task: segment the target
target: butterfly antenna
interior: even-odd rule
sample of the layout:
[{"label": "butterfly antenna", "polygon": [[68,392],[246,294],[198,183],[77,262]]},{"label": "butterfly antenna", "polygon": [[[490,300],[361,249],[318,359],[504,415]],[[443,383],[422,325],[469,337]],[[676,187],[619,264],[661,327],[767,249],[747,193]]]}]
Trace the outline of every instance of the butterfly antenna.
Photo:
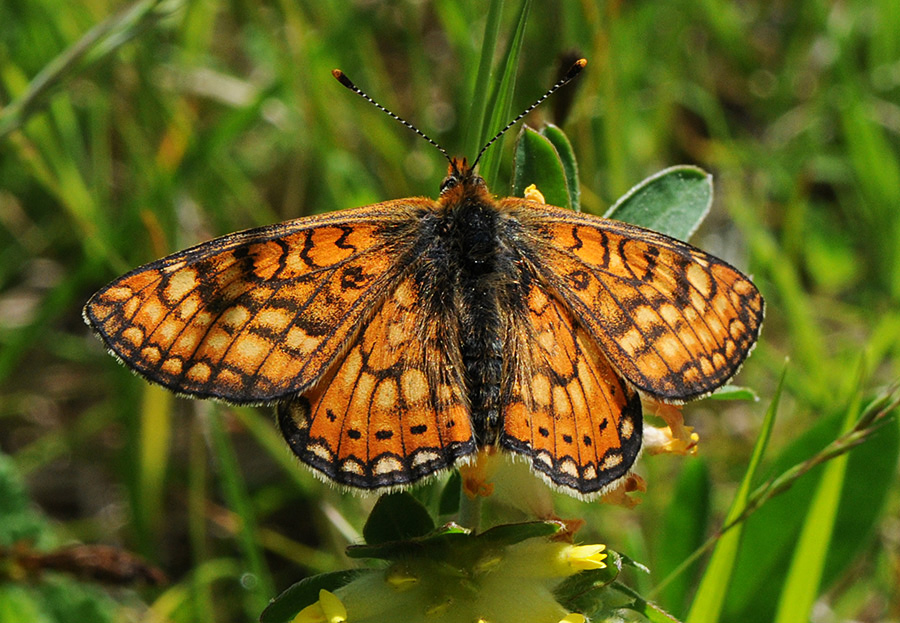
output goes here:
[{"label": "butterfly antenna", "polygon": [[331,74],[345,87],[352,91],[383,112],[414,132],[438,149],[445,157],[451,164],[453,161],[447,150],[412,124],[386,108],[380,104],[359,88],[339,69],[334,69]]},{"label": "butterfly antenna", "polygon": [[472,169],[476,165],[485,151],[514,125],[542,103],[552,94],[575,78],[584,68],[587,63],[587,59],[581,58],[574,63],[567,73],[539,98],[511,121],[482,147],[472,165]]}]

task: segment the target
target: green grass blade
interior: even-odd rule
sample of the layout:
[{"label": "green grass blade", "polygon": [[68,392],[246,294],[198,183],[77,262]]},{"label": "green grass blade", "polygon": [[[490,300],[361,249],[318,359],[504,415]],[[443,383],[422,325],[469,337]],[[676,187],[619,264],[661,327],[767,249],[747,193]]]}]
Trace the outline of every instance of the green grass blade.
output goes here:
[{"label": "green grass blade", "polygon": [[[531,4],[531,0],[523,0],[518,16],[516,26],[506,52],[500,63],[502,70],[500,79],[492,95],[487,111],[488,121],[485,127],[487,131],[483,133],[485,142],[506,125],[511,118],[511,110],[520,54],[524,38],[525,29]],[[497,176],[502,156],[502,137],[488,150],[484,153],[480,163],[480,174],[486,181],[489,187],[496,187]]]},{"label": "green grass blade", "polygon": [[253,509],[242,477],[233,446],[225,431],[220,414],[210,412],[209,403],[200,403],[197,410],[206,414],[214,453],[218,463],[223,495],[230,509],[234,511],[240,522],[237,538],[248,567],[247,572],[253,575],[256,585],[248,591],[246,606],[247,613],[255,617],[264,609],[271,595],[275,593],[274,585],[264,561],[263,553],[258,540],[258,530],[255,513]]},{"label": "green grass blade", "polygon": [[159,386],[148,384],[144,386],[140,415],[138,448],[140,453],[138,469],[139,511],[143,516],[140,524],[146,528],[149,543],[154,543],[156,535],[162,526],[165,477],[167,470],[172,427],[171,422],[171,410],[174,398],[171,392]]},{"label": "green grass blade", "polygon": [[[652,567],[653,572],[666,579],[654,590],[654,594],[662,606],[676,615],[681,615],[685,609],[695,573],[691,574],[689,570],[697,571],[697,567],[680,568],[681,563],[696,549],[703,544],[710,517],[710,476],[706,461],[701,458],[695,458],[685,463],[679,476],[672,498],[674,502],[668,505],[663,521],[655,563]],[[680,573],[672,573],[679,569]]]},{"label": "green grass blade", "polygon": [[[720,538],[705,572],[686,619],[687,623],[715,623],[719,621],[734,568],[744,526],[737,525]],[[751,492],[754,478],[768,444],[780,400],[786,372],[786,368],[782,373],[774,396],[767,411],[746,472],[725,520],[725,525],[740,515],[744,509]]]},{"label": "green grass blade", "polygon": [[22,126],[31,114],[43,106],[49,95],[63,84],[65,80],[82,69],[88,64],[96,61],[111,53],[128,40],[140,29],[149,27],[148,21],[154,21],[165,15],[157,13],[157,8],[162,0],[144,0],[124,9],[91,29],[77,42],[65,50],[47,65],[30,83],[26,91],[7,106],[0,109],[0,139]]},{"label": "green grass blade", "polygon": [[465,143],[465,155],[473,159],[489,137],[485,136],[489,119],[488,108],[488,96],[493,75],[493,63],[500,31],[500,23],[504,0],[491,0],[488,10],[477,75],[471,97],[471,105],[468,115]]},{"label": "green grass blade", "polygon": [[[849,455],[844,454],[831,461],[825,467],[824,472],[804,522],[779,602],[775,623],[789,623],[808,620],[821,583],[829,547],[839,508]],[[859,414],[859,397],[848,411],[843,422],[842,434],[851,430]]]},{"label": "green grass blade", "polygon": [[[734,574],[725,609],[725,620],[773,620],[800,533],[823,473],[822,458],[837,443],[846,409],[842,409],[818,422],[794,441],[773,461],[769,471],[780,476],[770,479],[766,488],[787,486],[776,484],[789,478],[790,488],[769,500],[746,522],[742,548]],[[845,574],[848,564],[868,548],[879,521],[883,516],[885,501],[895,488],[896,478],[886,478],[885,474],[895,473],[900,453],[900,428],[894,424],[881,427],[867,438],[865,443],[850,452],[840,505],[821,583],[823,590]],[[867,405],[861,420],[879,412],[889,412],[896,393],[888,392]]]}]

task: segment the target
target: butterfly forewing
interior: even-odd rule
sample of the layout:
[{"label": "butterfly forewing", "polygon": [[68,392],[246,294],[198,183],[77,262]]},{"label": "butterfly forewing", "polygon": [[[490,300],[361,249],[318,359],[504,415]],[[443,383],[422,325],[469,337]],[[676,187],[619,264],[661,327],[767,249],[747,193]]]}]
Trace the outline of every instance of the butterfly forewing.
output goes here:
[{"label": "butterfly forewing", "polygon": [[683,242],[634,226],[540,204],[529,204],[535,208],[519,216],[535,236],[540,259],[538,270],[550,289],[569,305],[580,322],[587,328],[613,366],[634,386],[654,397],[666,400],[685,400],[704,395],[721,386],[736,373],[758,337],[763,315],[763,299],[750,280],[728,264]]},{"label": "butterfly forewing", "polygon": [[278,416],[282,432],[293,450],[302,460],[337,482],[367,489],[408,484],[452,466],[458,458],[474,452],[475,446],[455,341],[441,338],[458,333],[454,318],[428,317],[414,278],[408,277],[401,282],[367,323],[347,352],[316,388],[302,396],[278,405]]},{"label": "butterfly forewing", "polygon": [[505,412],[501,446],[530,457],[534,468],[555,484],[572,490],[577,494],[594,494],[629,472],[641,446],[641,406],[639,397],[611,367],[586,330],[578,325],[567,306],[534,282],[526,295],[527,316],[516,322],[516,344],[506,350],[512,358],[512,386]]},{"label": "butterfly forewing", "polygon": [[412,213],[431,207],[434,202],[424,199],[407,199],[245,231],[211,241],[136,269],[100,290],[85,306],[85,317],[114,354],[145,377],[181,393],[239,403],[267,402],[310,387],[326,370],[394,279],[414,237],[407,235],[417,220]]}]

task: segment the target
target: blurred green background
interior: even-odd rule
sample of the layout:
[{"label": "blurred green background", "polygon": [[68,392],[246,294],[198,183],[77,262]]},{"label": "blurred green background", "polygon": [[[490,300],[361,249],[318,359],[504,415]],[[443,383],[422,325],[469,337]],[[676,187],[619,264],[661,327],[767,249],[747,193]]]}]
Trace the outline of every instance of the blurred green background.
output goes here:
[{"label": "blurred green background", "polygon": [[[346,495],[318,482],[291,457],[265,409],[240,409],[179,399],[138,379],[109,357],[81,320],[80,308],[93,291],[130,268],[216,235],[294,217],[413,195],[436,196],[447,163],[435,149],[336,84],[329,71],[337,66],[378,100],[457,154],[471,148],[470,121],[489,96],[475,91],[488,3],[411,1],[151,2],[4,0],[0,9],[0,446],[46,524],[38,541],[112,544],[139,553],[170,575],[169,587],[92,590],[101,620],[253,621],[270,597],[307,574],[347,567],[342,548],[357,537],[372,499]],[[530,115],[529,124],[556,121],[568,133],[579,161],[583,209],[598,214],[641,179],[675,163],[697,164],[715,175],[716,199],[710,217],[691,241],[751,273],[769,304],[762,339],[737,381],[758,393],[760,402],[700,401],[685,410],[701,437],[700,457],[644,457],[637,468],[650,487],[634,511],[559,498],[560,515],[588,519],[582,538],[602,542],[648,565],[653,573],[630,582],[680,617],[686,615],[704,560],[655,594],[653,588],[723,520],[788,357],[785,391],[761,475],[770,476],[812,455],[833,439],[845,414],[897,379],[900,327],[900,4],[895,0],[789,1],[550,2],[532,2],[515,73],[514,111],[524,108],[553,83],[575,53],[590,60],[577,85]],[[840,504],[813,621],[900,621],[900,516],[896,419],[850,456]],[[722,620],[770,621],[811,492],[821,472],[812,472],[750,520]],[[512,138],[506,137],[492,190],[503,196],[509,189]],[[501,8],[499,50],[505,49],[522,4],[508,0]],[[34,584],[5,582],[0,598],[32,599]],[[6,525],[0,545],[22,536]]]}]

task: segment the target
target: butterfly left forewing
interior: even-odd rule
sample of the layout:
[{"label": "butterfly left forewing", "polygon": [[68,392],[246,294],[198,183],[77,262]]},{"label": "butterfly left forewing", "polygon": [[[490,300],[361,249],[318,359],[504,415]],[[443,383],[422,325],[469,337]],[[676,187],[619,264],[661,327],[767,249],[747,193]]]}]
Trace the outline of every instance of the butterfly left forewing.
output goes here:
[{"label": "butterfly left forewing", "polygon": [[535,470],[554,484],[576,495],[589,496],[603,492],[629,472],[640,450],[642,430],[640,398],[613,369],[588,332],[578,324],[565,304],[550,294],[536,281],[527,287],[520,309],[510,314],[509,321],[513,326],[507,346],[509,383],[500,442],[501,447],[529,457]]},{"label": "butterfly left forewing", "polygon": [[650,396],[663,400],[685,400],[705,395],[722,385],[735,374],[757,340],[763,317],[763,299],[751,280],[730,265],[685,243],[639,227],[550,206],[509,199],[503,205],[524,225],[523,234],[538,252],[530,259],[550,290],[569,305],[616,369],[632,384]]}]

